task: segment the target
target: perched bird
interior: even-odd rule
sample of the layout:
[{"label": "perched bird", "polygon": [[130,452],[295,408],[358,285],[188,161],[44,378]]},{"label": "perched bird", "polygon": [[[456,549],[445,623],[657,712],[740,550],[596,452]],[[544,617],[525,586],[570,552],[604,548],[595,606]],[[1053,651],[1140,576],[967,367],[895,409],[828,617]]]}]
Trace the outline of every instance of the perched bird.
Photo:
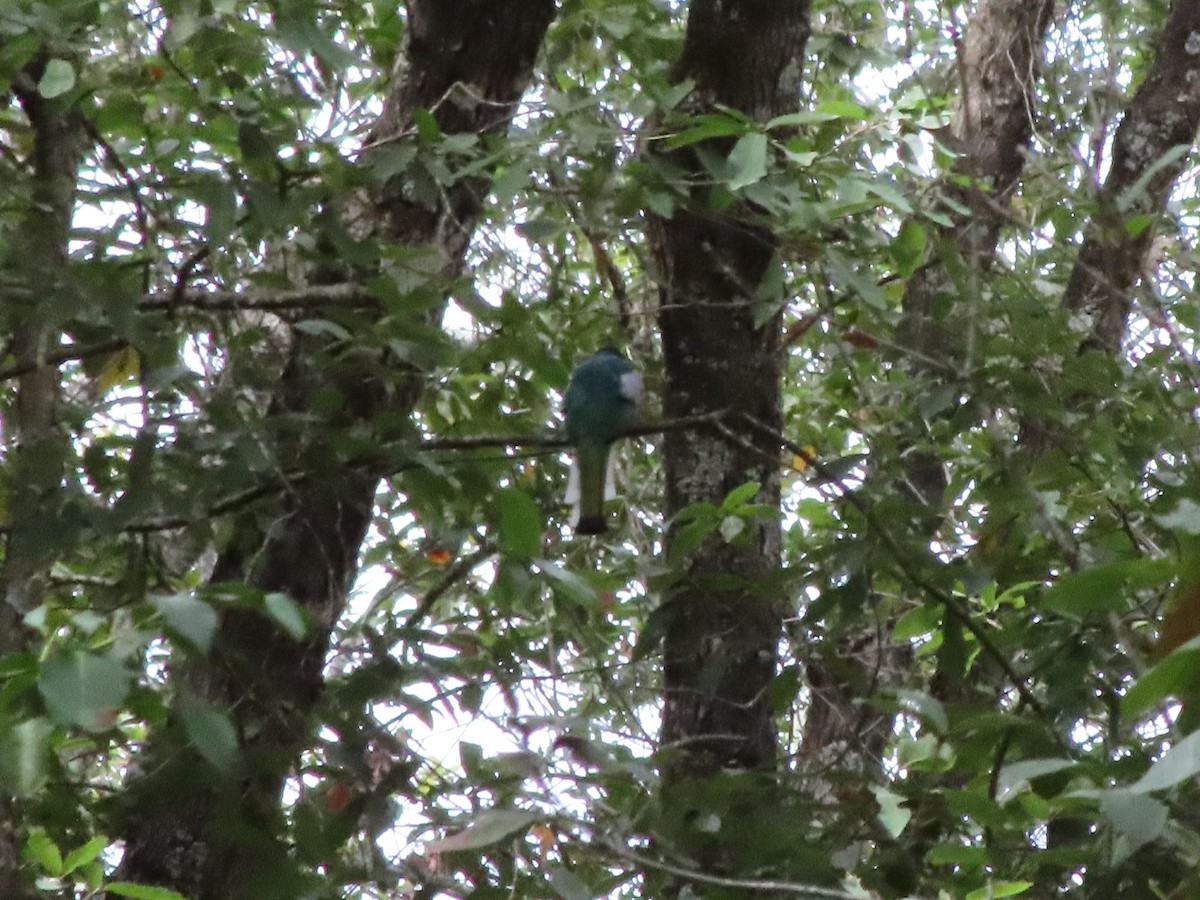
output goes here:
[{"label": "perched bird", "polygon": [[607,529],[603,508],[604,500],[614,496],[610,451],[612,444],[636,422],[643,389],[642,378],[618,350],[606,346],[579,365],[572,374],[565,394],[566,431],[568,439],[576,450],[576,464],[572,469],[566,501],[573,506],[571,522],[578,534],[601,534]]}]

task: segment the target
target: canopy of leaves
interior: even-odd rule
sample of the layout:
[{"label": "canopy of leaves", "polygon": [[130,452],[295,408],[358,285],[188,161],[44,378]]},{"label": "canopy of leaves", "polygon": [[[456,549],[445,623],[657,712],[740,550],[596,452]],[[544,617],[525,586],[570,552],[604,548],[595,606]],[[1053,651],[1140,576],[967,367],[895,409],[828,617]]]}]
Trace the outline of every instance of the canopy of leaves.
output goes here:
[{"label": "canopy of leaves", "polygon": [[[682,876],[692,897],[822,889],[826,896],[1179,896],[1200,869],[1196,736],[1178,710],[1197,690],[1193,643],[1155,664],[1150,651],[1187,537],[1200,533],[1195,285],[1200,207],[1188,168],[1161,215],[1124,226],[1155,231],[1121,353],[1078,349],[1087,327],[1060,303],[1110,159],[1113,130],[1151,63],[1167,2],[1065,4],[1051,24],[1036,94],[1034,138],[990,268],[975,271],[940,235],[953,212],[936,186],[956,169],[944,132],[961,98],[960,46],[975,4],[839,0],[817,3],[797,111],[764,125],[729,109],[686,114],[688,89],[670,74],[684,41],[685,6],[656,0],[562,0],[508,139],[442,133],[430,114],[386,152],[358,155],[411,24],[397,4],[323,0],[20,3],[0,4],[0,99],[42,54],[37,95],[81,110],[89,137],[74,207],[66,281],[46,291],[19,250],[31,203],[31,122],[15,100],[0,111],[0,335],[33,323],[54,340],[40,351],[61,365],[57,421],[68,439],[49,457],[0,459],[0,515],[47,559],[46,587],[20,615],[30,641],[0,640],[0,784],[19,812],[18,838],[29,877],[52,896],[175,897],[166,889],[116,880],[122,848],[113,838],[131,761],[156,729],[176,729],[210,771],[234,777],[248,764],[231,710],[177,700],[171,673],[203,662],[230,611],[254,612],[297,640],[318,626],[294,598],[210,578],[246,515],[293,484],[278,448],[314,432],[331,460],[386,469],[350,601],[336,626],[308,743],[288,773],[276,836],[287,853],[264,857],[257,896],[452,897],[655,897]],[[651,420],[662,375],[645,215],[670,216],[682,188],[638,141],[703,148],[718,204],[746,200],[781,240],[776,267],[755,295],[766,317],[782,309],[788,344],[784,400],[787,483],[782,511],[756,504],[754,484],[665,523],[655,433],[624,442],[619,527],[593,542],[572,538],[560,503],[568,462],[553,441],[570,368],[602,344],[622,342],[645,373]],[[696,788],[684,822],[658,797],[661,600],[705,540],[744,541],[746,521],[782,515],[785,566],[760,586],[788,597],[782,668],[770,692],[782,750],[776,773],[731,771]],[[421,204],[473,172],[496,175],[461,277],[433,275],[419,248],[390,245],[354,230],[352,211],[363,191],[401,172]],[[347,415],[354,387],[324,385],[300,412],[271,402],[296,332],[326,339],[331,365],[359,352],[390,361],[372,374],[397,394],[417,371],[423,390],[412,415],[383,412],[369,427]],[[934,316],[952,316],[964,352],[915,364],[900,333],[906,280],[933,263],[950,272]],[[857,746],[813,743],[816,670],[853,698],[840,712],[888,721],[868,772]],[[935,534],[918,528],[900,491],[912,453],[942,460],[950,477]],[[9,434],[18,426],[17,383],[29,369],[4,345],[0,397]],[[689,874],[718,835],[738,872]],[[34,508],[9,502],[26,482],[49,485]],[[881,644],[904,651],[900,672],[870,654]],[[1026,438],[1033,426],[1052,438],[1035,452]]]}]

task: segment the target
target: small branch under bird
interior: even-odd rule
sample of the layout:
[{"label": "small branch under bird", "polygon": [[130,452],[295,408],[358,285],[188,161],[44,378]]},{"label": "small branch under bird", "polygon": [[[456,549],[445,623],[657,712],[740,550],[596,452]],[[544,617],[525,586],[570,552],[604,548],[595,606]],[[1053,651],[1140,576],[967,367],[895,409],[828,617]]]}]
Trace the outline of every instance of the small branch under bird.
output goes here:
[{"label": "small branch under bird", "polygon": [[637,422],[643,390],[642,377],[618,350],[606,346],[579,365],[572,373],[565,396],[566,426],[567,438],[576,449],[576,461],[568,484],[566,502],[572,506],[571,522],[577,534],[593,535],[605,532],[607,527],[603,506],[605,500],[616,496],[610,451],[613,443]]}]

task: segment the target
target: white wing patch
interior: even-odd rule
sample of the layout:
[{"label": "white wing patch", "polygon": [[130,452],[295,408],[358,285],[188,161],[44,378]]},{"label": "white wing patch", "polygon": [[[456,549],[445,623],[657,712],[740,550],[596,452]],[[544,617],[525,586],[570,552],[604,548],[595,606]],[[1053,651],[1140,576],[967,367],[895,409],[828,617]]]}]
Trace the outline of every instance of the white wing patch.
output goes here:
[{"label": "white wing patch", "polygon": [[638,371],[634,370],[621,374],[619,390],[622,397],[632,402],[635,408],[639,406],[643,395],[644,388],[642,376]]}]

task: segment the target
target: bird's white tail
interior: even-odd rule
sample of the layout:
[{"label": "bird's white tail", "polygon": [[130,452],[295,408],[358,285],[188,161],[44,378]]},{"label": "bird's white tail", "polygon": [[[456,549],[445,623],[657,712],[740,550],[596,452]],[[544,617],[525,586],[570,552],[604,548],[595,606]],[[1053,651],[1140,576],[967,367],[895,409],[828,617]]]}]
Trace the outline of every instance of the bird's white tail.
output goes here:
[{"label": "bird's white tail", "polygon": [[[563,503],[571,507],[569,525],[573,528],[578,524],[580,513],[581,488],[579,471],[577,462],[573,462],[570,468],[568,483]],[[606,501],[614,499],[618,496],[616,489],[617,472],[616,453],[610,452],[606,468],[604,497]]]}]

